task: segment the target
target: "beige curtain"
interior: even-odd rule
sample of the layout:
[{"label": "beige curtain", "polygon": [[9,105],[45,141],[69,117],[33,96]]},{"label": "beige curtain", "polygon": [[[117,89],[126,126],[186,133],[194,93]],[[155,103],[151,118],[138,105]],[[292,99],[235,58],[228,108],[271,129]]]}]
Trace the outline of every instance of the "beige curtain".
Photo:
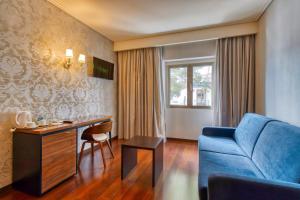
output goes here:
[{"label": "beige curtain", "polygon": [[217,42],[217,52],[215,76],[215,102],[214,110],[215,124],[222,126],[236,126],[240,121],[245,112],[254,112],[255,100],[255,35],[244,36],[219,39]]},{"label": "beige curtain", "polygon": [[136,135],[149,136],[165,136],[164,105],[162,81],[161,50],[160,48],[147,48],[145,49],[138,49],[118,52],[117,56],[118,60],[118,137],[122,139],[128,139]]}]

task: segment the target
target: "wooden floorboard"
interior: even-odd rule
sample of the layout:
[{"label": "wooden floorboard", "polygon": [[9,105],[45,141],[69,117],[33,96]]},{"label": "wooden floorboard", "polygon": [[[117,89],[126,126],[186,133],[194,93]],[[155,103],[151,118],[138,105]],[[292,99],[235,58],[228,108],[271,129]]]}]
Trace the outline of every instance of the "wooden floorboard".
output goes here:
[{"label": "wooden floorboard", "polygon": [[64,182],[45,194],[41,197],[36,197],[17,191],[12,188],[8,188],[0,192],[0,200],[23,200],[40,199],[51,200],[55,199],[74,200],[121,200],[133,200],[131,199],[144,200],[158,199],[167,200],[195,200],[199,199],[197,185],[198,161],[197,142],[190,142],[171,140],[165,143],[164,154],[164,169],[154,189],[151,185],[151,166],[152,158],[151,151],[143,150],[138,150],[138,164],[123,182],[120,177],[121,173],[121,140],[115,140],[113,143],[113,150],[115,155],[115,159],[111,159],[109,150],[105,147],[105,156],[107,160],[107,168],[104,170],[99,149],[96,151],[93,159],[90,154],[84,154],[81,164],[81,168],[78,174]]}]

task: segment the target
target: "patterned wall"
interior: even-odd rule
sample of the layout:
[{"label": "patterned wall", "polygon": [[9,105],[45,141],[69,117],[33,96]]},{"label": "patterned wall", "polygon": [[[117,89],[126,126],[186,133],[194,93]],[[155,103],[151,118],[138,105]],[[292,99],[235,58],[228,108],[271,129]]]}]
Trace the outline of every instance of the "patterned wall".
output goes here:
[{"label": "patterned wall", "polygon": [[[10,124],[7,117],[6,112],[17,110],[30,110],[34,116],[43,116],[47,118],[58,118],[60,119],[92,114],[111,114],[115,117],[116,99],[116,82],[112,81],[88,77],[86,74],[86,66],[80,67],[76,60],[80,52],[90,56],[92,55],[111,62],[115,62],[115,54],[113,51],[113,45],[111,41],[82,24],[45,0],[0,0],[0,109],[1,113],[0,118],[0,188],[11,183],[12,167],[12,134],[9,132]],[[72,48],[74,53],[74,65],[68,70],[63,67],[64,55],[66,48]]]}]

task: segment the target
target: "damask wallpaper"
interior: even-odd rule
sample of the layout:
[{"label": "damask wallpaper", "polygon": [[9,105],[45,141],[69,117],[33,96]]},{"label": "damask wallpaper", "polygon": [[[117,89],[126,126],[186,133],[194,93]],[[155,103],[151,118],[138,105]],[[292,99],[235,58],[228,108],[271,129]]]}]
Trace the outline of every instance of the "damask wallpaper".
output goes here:
[{"label": "damask wallpaper", "polygon": [[[34,116],[42,116],[49,119],[54,118],[62,119],[84,115],[95,114],[110,114],[116,117],[116,81],[105,80],[101,79],[88,77],[86,71],[86,65],[80,67],[76,60],[80,53],[90,56],[95,56],[111,62],[115,62],[115,55],[112,42],[81,23],[54,6],[45,0],[0,0],[0,113],[0,188],[11,183],[12,167],[12,135],[9,131],[11,125],[7,117],[6,113],[10,111],[21,110],[30,110]],[[74,53],[74,64],[68,70],[63,67],[64,57],[64,53],[67,48],[72,48]]]}]

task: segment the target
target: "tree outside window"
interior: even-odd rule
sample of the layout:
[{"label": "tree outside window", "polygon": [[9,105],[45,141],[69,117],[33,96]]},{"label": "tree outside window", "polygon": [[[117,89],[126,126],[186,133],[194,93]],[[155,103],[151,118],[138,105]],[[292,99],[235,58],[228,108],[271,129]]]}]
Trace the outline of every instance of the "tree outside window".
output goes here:
[{"label": "tree outside window", "polygon": [[169,107],[192,107],[199,108],[203,107],[207,108],[211,107],[212,103],[212,73],[213,63],[208,63],[204,64],[191,64],[176,66],[169,66],[168,76],[169,80]]}]

